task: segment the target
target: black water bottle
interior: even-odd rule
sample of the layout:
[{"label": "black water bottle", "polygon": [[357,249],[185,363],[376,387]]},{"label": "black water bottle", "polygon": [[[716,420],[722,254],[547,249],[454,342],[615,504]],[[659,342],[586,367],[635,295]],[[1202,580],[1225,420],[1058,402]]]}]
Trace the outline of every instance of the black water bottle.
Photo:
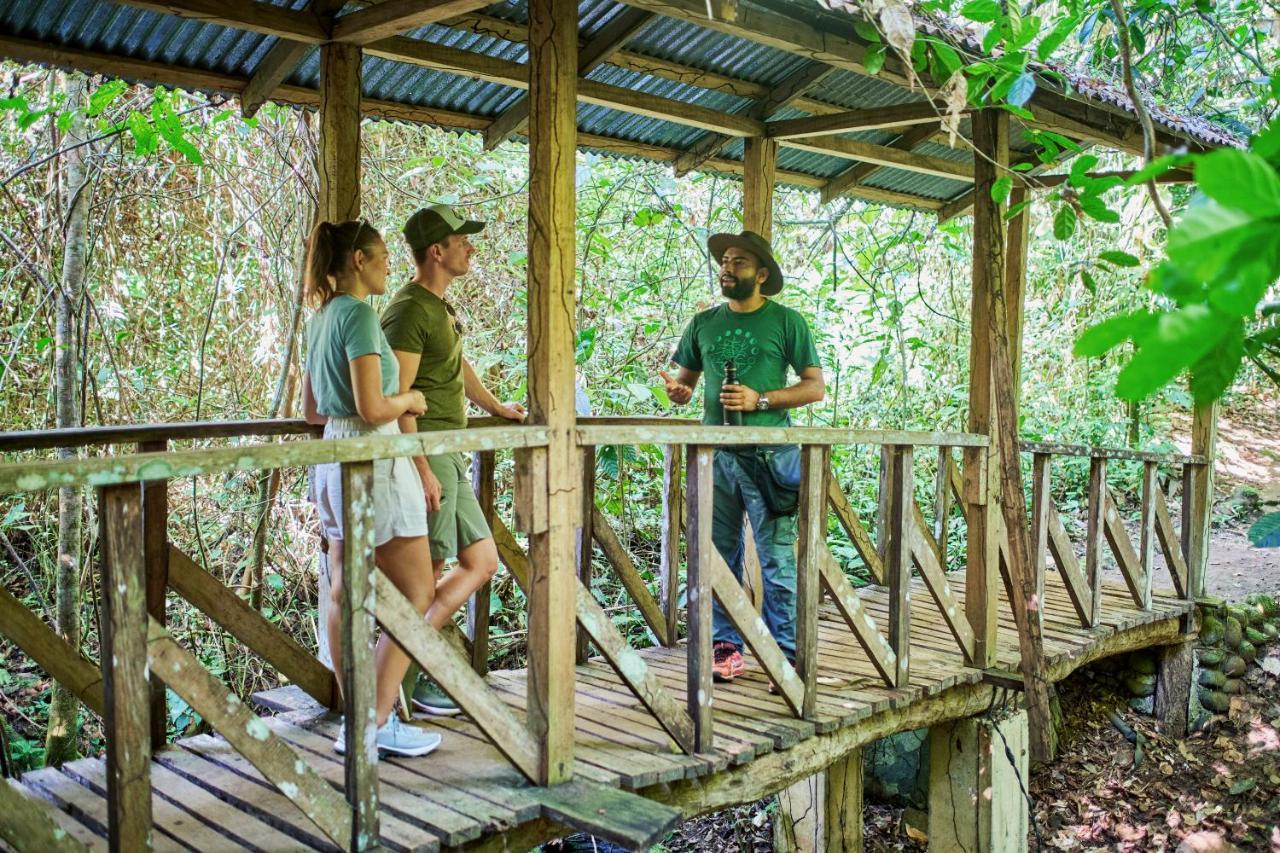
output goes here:
[{"label": "black water bottle", "polygon": [[[738,380],[736,366],[734,360],[726,360],[724,367],[724,378],[722,387],[730,385],[738,385]],[[724,425],[736,426],[742,426],[742,411],[723,409],[723,421]]]}]

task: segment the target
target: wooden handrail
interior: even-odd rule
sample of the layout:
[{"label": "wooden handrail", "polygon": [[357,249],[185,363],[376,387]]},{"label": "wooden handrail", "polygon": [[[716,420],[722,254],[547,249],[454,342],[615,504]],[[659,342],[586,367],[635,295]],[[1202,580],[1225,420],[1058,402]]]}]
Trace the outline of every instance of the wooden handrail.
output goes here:
[{"label": "wooden handrail", "polygon": [[411,434],[363,436],[333,440],[262,444],[52,461],[25,462],[0,465],[0,494],[34,491],[65,486],[100,486],[189,477],[237,471],[254,471],[328,463],[362,461],[418,455],[546,446],[548,430],[538,426],[514,426],[453,430]]},{"label": "wooden handrail", "polygon": [[[308,435],[319,439],[324,429],[300,419],[253,419],[238,420],[112,425],[59,429],[0,432],[0,452],[10,452],[164,441],[187,441],[257,436]],[[467,429],[512,425],[511,421],[500,417],[485,416],[468,418]]]},{"label": "wooden handrail", "polygon": [[581,419],[577,428],[578,443],[585,446],[619,444],[693,444],[721,446],[746,446],[780,444],[825,445],[876,445],[978,447],[989,447],[990,439],[984,435],[970,433],[848,429],[823,427],[738,427],[710,426],[684,419],[655,419],[650,422],[636,423],[636,419],[625,419],[624,423],[598,422],[605,419]]},{"label": "wooden handrail", "polygon": [[1022,453],[1031,453],[1092,458],[1118,459],[1172,464],[1195,465],[1207,464],[1208,460],[1203,454],[1190,454],[1164,453],[1116,448],[1105,448],[1045,442],[1019,441],[1019,448]]}]

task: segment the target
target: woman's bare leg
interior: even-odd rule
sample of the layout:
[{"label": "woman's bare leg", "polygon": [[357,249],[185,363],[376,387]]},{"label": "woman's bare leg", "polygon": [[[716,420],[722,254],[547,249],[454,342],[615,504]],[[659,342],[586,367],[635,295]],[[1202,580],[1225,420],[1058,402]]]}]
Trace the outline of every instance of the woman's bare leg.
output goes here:
[{"label": "woman's bare leg", "polygon": [[[435,595],[435,581],[427,537],[397,537],[376,549],[375,558],[378,566],[409,601],[420,615],[426,613],[431,606]],[[410,662],[408,654],[384,632],[378,643],[375,655],[377,678],[376,708],[378,726],[382,725],[390,714],[398,697],[400,685]]]},{"label": "woman's bare leg", "polygon": [[472,543],[458,553],[458,565],[440,579],[443,560],[434,568],[437,579],[434,601],[426,615],[428,623],[439,630],[475,591],[494,576],[498,563],[498,554],[492,537]]},{"label": "woman's bare leg", "polygon": [[339,691],[342,687],[342,659],[341,655],[342,647],[341,623],[343,576],[343,540],[331,538],[328,541],[327,564],[329,575],[330,602],[326,613],[328,630],[327,634],[330,648],[330,656]]}]

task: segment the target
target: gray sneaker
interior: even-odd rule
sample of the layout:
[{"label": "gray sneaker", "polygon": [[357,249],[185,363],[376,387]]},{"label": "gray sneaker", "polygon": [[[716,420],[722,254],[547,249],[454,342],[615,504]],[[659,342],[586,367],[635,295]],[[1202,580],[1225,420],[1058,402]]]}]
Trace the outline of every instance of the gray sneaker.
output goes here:
[{"label": "gray sneaker", "polygon": [[[390,755],[408,757],[415,757],[425,755],[433,751],[440,745],[442,738],[440,734],[427,732],[418,727],[402,723],[393,712],[377,731],[376,744],[379,755]],[[333,744],[334,750],[339,754],[345,754],[345,723],[340,728]]]},{"label": "gray sneaker", "polygon": [[453,716],[461,713],[460,707],[437,685],[435,681],[424,676],[419,678],[416,684],[411,698],[414,708],[438,716]]}]

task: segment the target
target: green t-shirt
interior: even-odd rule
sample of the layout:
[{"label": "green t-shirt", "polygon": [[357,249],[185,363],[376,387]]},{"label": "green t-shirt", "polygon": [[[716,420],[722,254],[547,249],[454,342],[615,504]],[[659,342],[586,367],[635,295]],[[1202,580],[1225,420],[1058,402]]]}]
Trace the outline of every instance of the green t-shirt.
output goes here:
[{"label": "green t-shirt", "polygon": [[376,354],[380,356],[382,391],[387,397],[398,393],[399,377],[398,364],[378,323],[378,315],[368,303],[345,294],[333,298],[316,313],[309,326],[307,367],[318,412],[328,417],[358,417],[351,380],[350,361],[363,355]]},{"label": "green t-shirt", "polygon": [[[769,299],[761,308],[749,313],[739,313],[731,310],[727,303],[698,313],[685,329],[674,356],[674,361],[683,367],[704,373],[704,424],[718,425],[723,423],[723,410],[719,400],[726,362],[731,360],[735,363],[739,383],[762,393],[787,387],[787,365],[798,375],[806,368],[821,366],[808,324],[799,313]],[[743,413],[743,424],[753,426],[784,426],[790,423],[787,410],[771,410]]]},{"label": "green t-shirt", "polygon": [[416,352],[422,355],[411,388],[424,394],[428,411],[417,419],[418,431],[464,428],[467,423],[462,366],[462,344],[455,317],[446,302],[420,285],[410,282],[397,292],[382,313],[381,326],[392,349],[405,352]]}]

